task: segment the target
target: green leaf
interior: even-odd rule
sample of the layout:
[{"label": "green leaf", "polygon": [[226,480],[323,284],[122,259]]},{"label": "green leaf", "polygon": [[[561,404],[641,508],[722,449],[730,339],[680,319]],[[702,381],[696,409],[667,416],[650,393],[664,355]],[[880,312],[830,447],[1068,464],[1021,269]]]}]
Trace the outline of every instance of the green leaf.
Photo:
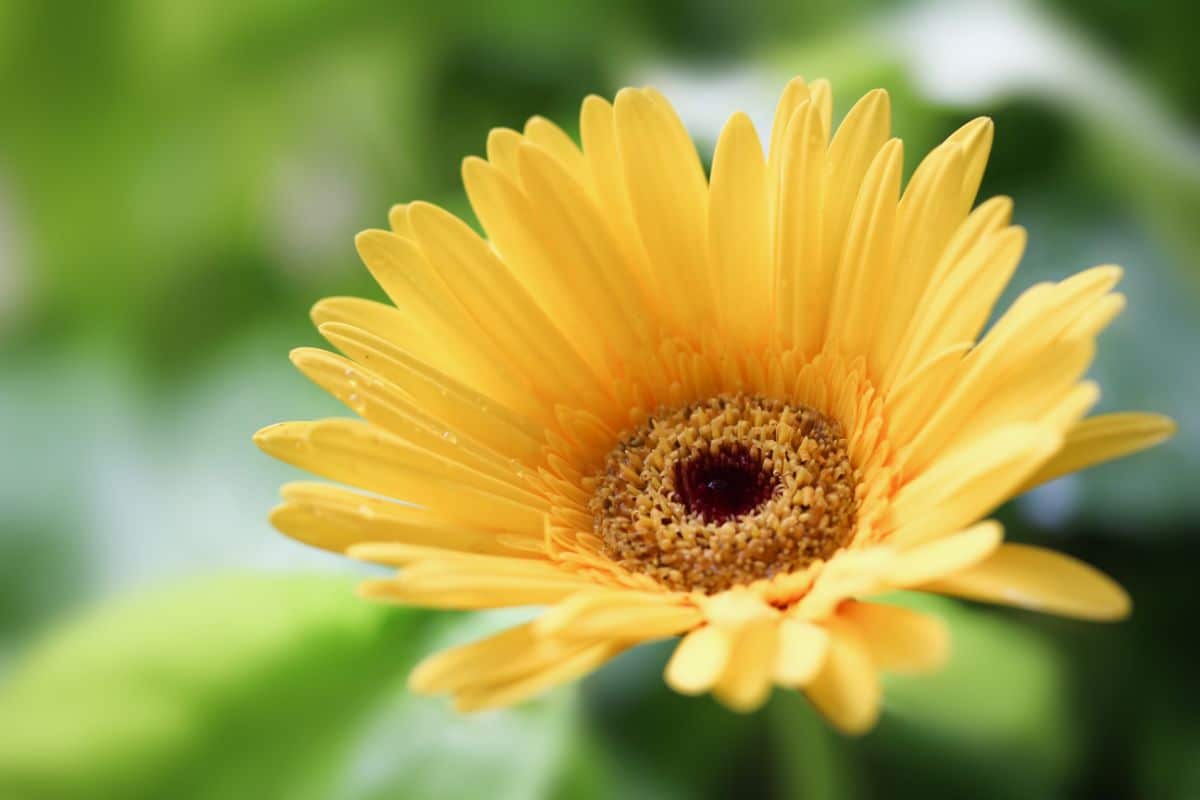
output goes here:
[{"label": "green leaf", "polygon": [[596,735],[595,744],[606,767],[606,777],[615,788],[607,796],[676,800],[759,795],[766,792],[764,735],[766,731],[764,714],[744,715],[729,711],[710,697],[686,697],[671,690],[660,677],[675,642],[670,641],[638,647],[621,656],[583,683],[588,733]]},{"label": "green leaf", "polygon": [[323,797],[357,726],[378,696],[403,678],[423,616],[361,602],[345,578],[247,577],[205,578],[106,607],[53,633],[20,664],[0,692],[0,796],[30,798],[126,798]]},{"label": "green leaf", "polygon": [[585,724],[577,724],[565,757],[562,761],[548,796],[549,800],[604,800],[621,795],[612,764],[598,736]]},{"label": "green leaf", "polygon": [[[417,696],[401,690],[388,698],[355,745],[353,756],[335,790],[324,795],[342,800],[457,800],[482,796],[492,800],[525,800],[547,797],[563,779],[577,745],[582,744],[577,724],[577,691],[572,685],[509,709],[469,714],[457,713],[446,698]],[[433,615],[436,633],[421,642],[421,655],[483,637],[529,616],[524,610]]]},{"label": "green leaf", "polygon": [[[1057,648],[1033,628],[1014,618],[1015,614],[973,608],[959,602],[928,595],[902,594],[889,597],[889,601],[940,617],[950,627],[953,651],[951,660],[941,672],[922,676],[885,676],[885,713],[877,733],[864,742],[890,779],[936,791],[953,786],[955,796],[1021,798],[1058,796],[1077,756],[1077,732],[1071,727],[1065,666]],[[946,769],[949,762],[970,768]]]},{"label": "green leaf", "polygon": [[1179,694],[1169,698],[1170,707],[1165,703],[1151,703],[1153,714],[1148,716],[1152,723],[1143,725],[1130,735],[1138,755],[1138,783],[1142,797],[1152,797],[1161,800],[1185,800],[1200,797],[1200,727],[1195,720],[1195,716],[1180,708],[1177,702]]},{"label": "green leaf", "polygon": [[445,699],[397,694],[397,702],[380,715],[360,742],[339,789],[324,795],[342,800],[394,800],[401,797],[416,800],[457,800],[482,796],[492,800],[524,800],[547,797],[563,774],[576,739],[576,693],[570,686],[514,708],[466,715],[455,712]]},{"label": "green leaf", "polygon": [[810,800],[850,800],[864,796],[862,779],[853,751],[855,744],[832,729],[800,692],[777,690],[767,708],[772,725],[775,762],[782,797]]}]

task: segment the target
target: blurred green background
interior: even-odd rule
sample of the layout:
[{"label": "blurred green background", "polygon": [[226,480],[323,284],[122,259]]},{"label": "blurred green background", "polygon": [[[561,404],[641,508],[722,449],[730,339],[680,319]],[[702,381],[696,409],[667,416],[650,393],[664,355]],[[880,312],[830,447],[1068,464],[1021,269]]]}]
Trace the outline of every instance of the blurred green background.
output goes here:
[{"label": "blurred green background", "polygon": [[[7,798],[769,798],[1200,798],[1200,653],[1193,616],[1200,556],[1196,353],[1200,350],[1200,86],[1194,3],[1062,0],[1042,5],[1014,2],[584,2],[430,3],[160,0],[72,3],[0,2],[0,770],[0,797]],[[1094,372],[1105,390],[1102,408],[1163,410],[1181,421],[1180,436],[1162,449],[1049,485],[1001,510],[1011,537],[1055,546],[1095,562],[1131,588],[1137,609],[1130,622],[1108,627],[924,599],[954,627],[953,664],[935,678],[890,681],[883,724],[858,741],[832,734],[795,695],[778,693],[763,712],[744,718],[662,687],[663,647],[634,651],[583,683],[513,711],[458,718],[440,701],[407,696],[402,677],[418,655],[506,624],[521,614],[433,614],[368,606],[350,593],[358,567],[275,535],[264,521],[279,484],[298,475],[255,451],[248,436],[269,421],[345,413],[287,364],[289,347],[320,343],[305,314],[319,296],[347,293],[382,298],[353,254],[353,233],[384,222],[390,203],[425,198],[467,213],[457,174],[462,156],[482,152],[487,129],[543,113],[575,131],[581,97],[651,82],[672,98],[707,153],[724,118],[740,107],[763,126],[786,79],[795,73],[832,79],[839,112],[874,85],[890,89],[909,163],[971,115],[993,115],[998,134],[983,194],[1011,194],[1032,241],[1012,291],[1101,262],[1123,263],[1129,309],[1105,336]]]}]

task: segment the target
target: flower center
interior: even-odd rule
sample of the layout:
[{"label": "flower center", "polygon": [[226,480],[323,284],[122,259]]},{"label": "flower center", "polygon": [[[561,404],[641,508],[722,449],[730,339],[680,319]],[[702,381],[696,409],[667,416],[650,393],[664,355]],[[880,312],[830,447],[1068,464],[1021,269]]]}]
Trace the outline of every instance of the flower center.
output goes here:
[{"label": "flower center", "polygon": [[674,484],[677,497],[689,514],[697,514],[707,523],[719,524],[754,511],[773,494],[778,484],[776,476],[764,469],[761,459],[756,457],[742,444],[725,444],[715,452],[703,451],[684,461],[676,461],[674,471]]},{"label": "flower center", "polygon": [[605,553],[631,571],[646,574],[672,589],[712,593],[798,570],[848,544],[854,532],[858,502],[859,476],[850,461],[845,438],[839,423],[806,406],[755,396],[719,396],[683,408],[662,410],[618,444],[595,479],[590,508]]}]

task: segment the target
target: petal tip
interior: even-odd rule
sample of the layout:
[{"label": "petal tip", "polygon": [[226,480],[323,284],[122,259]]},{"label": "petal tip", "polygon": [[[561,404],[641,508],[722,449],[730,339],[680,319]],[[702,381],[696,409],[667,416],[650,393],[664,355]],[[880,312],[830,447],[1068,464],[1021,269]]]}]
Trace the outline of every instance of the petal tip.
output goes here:
[{"label": "petal tip", "polygon": [[461,163],[461,171],[464,181],[484,176],[490,166],[489,162],[479,156],[471,155],[464,158]]},{"label": "petal tip", "polygon": [[762,708],[771,697],[773,686],[768,683],[763,691],[750,695],[718,693],[714,695],[720,704],[731,711],[740,714],[751,714]]},{"label": "petal tip", "polygon": [[1166,415],[1158,414],[1149,414],[1148,417],[1152,424],[1157,427],[1155,434],[1158,438],[1156,443],[1164,441],[1174,437],[1178,432],[1178,424],[1175,419]]},{"label": "petal tip", "polygon": [[1109,589],[1110,595],[1105,602],[1097,603],[1093,620],[1103,622],[1120,622],[1132,616],[1133,607],[1132,598],[1126,589],[1114,580],[1110,579],[1111,583]]},{"label": "petal tip", "polygon": [[369,228],[358,232],[354,237],[354,243],[361,256],[364,247],[368,247],[373,243],[383,241],[396,235],[390,231],[374,228]]},{"label": "petal tip", "polygon": [[264,427],[255,432],[252,437],[253,443],[268,455],[275,455],[285,441],[294,439],[293,432],[298,423],[278,422]]},{"label": "petal tip", "polygon": [[600,108],[602,109],[612,105],[607,99],[597,94],[593,93],[585,96],[581,104],[581,109],[586,110],[592,108]]},{"label": "petal tip", "polygon": [[420,661],[409,673],[406,680],[406,685],[409,691],[418,695],[428,696],[438,693],[437,680],[438,676],[434,667],[434,656]]},{"label": "petal tip", "polygon": [[306,365],[310,364],[314,361],[328,356],[330,354],[319,348],[309,346],[293,347],[288,353],[288,359],[296,368],[303,371]]}]

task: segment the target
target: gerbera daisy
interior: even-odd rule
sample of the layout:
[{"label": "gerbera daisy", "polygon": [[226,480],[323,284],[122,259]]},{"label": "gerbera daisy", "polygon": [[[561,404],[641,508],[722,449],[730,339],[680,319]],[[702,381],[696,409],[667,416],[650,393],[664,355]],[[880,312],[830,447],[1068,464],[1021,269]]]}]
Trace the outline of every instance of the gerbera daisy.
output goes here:
[{"label": "gerbera daisy", "polygon": [[944,662],[949,644],[940,621],[870,597],[899,589],[942,593],[1090,619],[1121,619],[1131,606],[1122,588],[1089,566],[1042,548],[1003,543],[1000,525],[979,519],[1015,494],[1064,474],[1153,445],[1173,431],[1165,417],[1131,413],[1086,417],[1098,388],[1084,379],[1099,333],[1122,308],[1118,267],[1104,266],[1027,290],[981,339],[981,330],[1021,256],[1026,233],[1010,223],[1011,202],[1002,196],[973,207],[993,135],[990,119],[968,122],[921,162],[901,192],[902,144],[890,136],[889,95],[877,89],[860,99],[832,136],[829,84],[795,79],[782,94],[766,154],[747,115],[734,114],[719,137],[710,176],[672,106],[654,89],[623,89],[612,103],[592,95],[581,106],[582,147],[543,117],[487,137],[487,157],[464,160],[465,188],[487,238],[436,205],[416,202],[391,209],[390,229],[360,233],[357,251],[393,304],[350,298],[325,298],[312,311],[321,334],[344,355],[304,347],[291,353],[296,366],[362,418],[276,424],[257,433],[258,446],[279,459],[366,492],[317,483],[290,484],[271,518],[280,530],[306,543],[401,569],[393,577],[365,582],[364,597],[449,610],[548,605],[533,622],[426,659],[409,677],[413,691],[450,694],[464,711],[508,705],[589,672],[628,648],[649,640],[682,636],[666,668],[666,681],[683,694],[711,693],[737,711],[758,708],[775,685],[801,690],[838,728],[860,732],[874,724],[880,705],[879,670],[923,671]]}]

